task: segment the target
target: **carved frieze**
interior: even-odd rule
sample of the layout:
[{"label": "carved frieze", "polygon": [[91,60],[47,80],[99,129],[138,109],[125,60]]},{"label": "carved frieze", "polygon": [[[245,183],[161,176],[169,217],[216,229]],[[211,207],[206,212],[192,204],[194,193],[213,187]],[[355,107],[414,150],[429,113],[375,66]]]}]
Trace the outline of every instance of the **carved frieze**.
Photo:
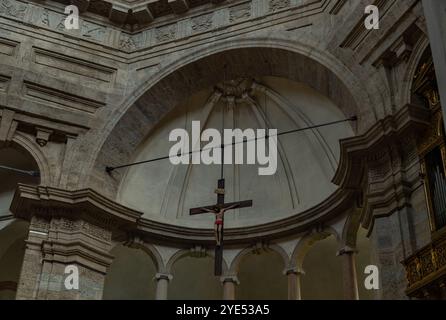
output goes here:
[{"label": "carved frieze", "polygon": [[64,23],[65,19],[65,16],[56,12],[45,9],[43,11],[39,21],[39,23],[51,29],[59,31],[65,31],[65,27]]},{"label": "carved frieze", "polygon": [[240,5],[229,8],[229,19],[231,23],[237,22],[241,20],[249,19],[251,16],[251,12],[252,8],[251,7],[251,3],[249,2],[250,3],[245,3]]},{"label": "carved frieze", "polygon": [[158,43],[159,42],[164,42],[173,40],[176,38],[177,30],[177,25],[175,24],[170,24],[172,25],[168,25],[160,27],[155,30],[155,37]]},{"label": "carved frieze", "polygon": [[105,27],[85,21],[83,21],[82,24],[81,33],[82,37],[92,40],[100,42],[104,41],[107,29]]},{"label": "carved frieze", "polygon": [[290,0],[269,0],[269,10],[273,12],[276,11],[286,8],[290,6]]},{"label": "carved frieze", "polygon": [[196,17],[191,19],[191,27],[194,33],[199,32],[204,32],[212,28],[213,22],[213,14],[212,13],[208,14],[207,14]]},{"label": "carved frieze", "polygon": [[0,14],[10,17],[14,17],[21,20],[25,17],[25,15],[27,7],[25,4],[8,0],[2,0],[0,3]]},{"label": "carved frieze", "polygon": [[136,49],[137,48],[137,44],[133,37],[129,35],[121,34],[119,41],[119,48],[126,51],[131,51]]}]

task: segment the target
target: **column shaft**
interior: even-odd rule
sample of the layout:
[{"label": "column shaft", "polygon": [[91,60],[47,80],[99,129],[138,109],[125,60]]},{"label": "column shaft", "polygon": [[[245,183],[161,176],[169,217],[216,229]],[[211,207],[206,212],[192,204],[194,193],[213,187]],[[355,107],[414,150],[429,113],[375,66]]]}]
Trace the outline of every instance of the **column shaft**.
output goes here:
[{"label": "column shaft", "polygon": [[16,299],[39,299],[43,300],[52,299],[102,299],[103,288],[107,269],[111,263],[113,257],[108,253],[111,247],[110,237],[112,233],[96,225],[91,224],[83,220],[72,220],[65,218],[57,218],[45,219],[35,216],[31,219],[29,236],[26,242],[26,248],[16,295]]},{"label": "column shaft", "polygon": [[236,276],[230,276],[226,275],[228,276],[223,276],[219,279],[222,283],[223,287],[223,300],[235,300],[235,296],[236,286],[239,282]]},{"label": "column shaft", "polygon": [[288,286],[288,300],[301,300],[301,290],[300,277],[300,273],[296,272],[289,272],[288,274],[287,272]]},{"label": "column shaft", "polygon": [[223,282],[223,300],[235,300],[235,283],[232,281],[227,281]]},{"label": "column shaft", "polygon": [[344,299],[349,300],[359,300],[359,296],[358,287],[356,266],[355,259],[355,251],[341,251],[340,255],[342,259],[343,269],[343,279],[344,295]]},{"label": "column shaft", "polygon": [[172,275],[168,274],[163,274],[160,273],[156,274],[155,279],[157,280],[156,293],[155,299],[158,300],[167,300],[168,296],[168,289],[169,281],[173,278]]}]

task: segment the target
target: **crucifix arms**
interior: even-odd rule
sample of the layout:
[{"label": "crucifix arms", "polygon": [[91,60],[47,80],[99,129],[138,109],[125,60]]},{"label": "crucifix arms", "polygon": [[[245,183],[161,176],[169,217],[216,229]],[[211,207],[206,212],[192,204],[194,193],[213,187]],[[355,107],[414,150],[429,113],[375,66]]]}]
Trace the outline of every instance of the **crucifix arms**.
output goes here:
[{"label": "crucifix arms", "polygon": [[233,209],[238,208],[252,207],[252,200],[248,200],[246,201],[242,201],[238,202],[228,203],[220,205],[219,204],[215,205],[196,208],[194,208],[190,209],[190,215],[194,215],[204,213],[217,213],[223,210],[223,212]]},{"label": "crucifix arms", "polygon": [[223,213],[228,210],[233,209],[239,206],[237,205],[239,204],[232,204],[234,205],[223,207],[215,206],[211,209],[206,207],[202,208],[205,212],[219,213]]}]

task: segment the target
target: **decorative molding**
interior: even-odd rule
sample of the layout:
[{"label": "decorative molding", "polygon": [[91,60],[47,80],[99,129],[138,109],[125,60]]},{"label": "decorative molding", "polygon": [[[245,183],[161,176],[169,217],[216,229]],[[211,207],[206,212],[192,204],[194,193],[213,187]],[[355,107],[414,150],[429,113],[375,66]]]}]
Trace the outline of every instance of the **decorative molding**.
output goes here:
[{"label": "decorative molding", "polygon": [[[10,209],[14,217],[32,221],[31,229],[46,232],[50,220],[56,218],[62,219],[81,220],[112,230],[114,239],[126,240],[129,233],[136,234],[143,241],[150,243],[162,242],[176,244],[180,241],[184,245],[192,245],[194,249],[189,252],[203,253],[204,248],[212,244],[214,240],[213,230],[183,227],[152,221],[141,217],[142,213],[126,207],[111,200],[90,189],[71,191],[48,187],[19,184],[13,199]],[[259,238],[268,239],[280,238],[296,234],[305,230],[316,222],[328,220],[346,211],[351,204],[353,194],[339,189],[327,199],[318,205],[297,215],[267,224],[245,228],[235,228],[227,229],[225,233],[225,242],[229,244],[236,244],[257,243]],[[35,218],[42,222],[37,227]],[[258,245],[250,249],[259,249]]]},{"label": "decorative molding", "polygon": [[402,108],[393,116],[389,116],[379,121],[374,125],[363,135],[341,140],[340,145],[341,152],[339,165],[333,178],[332,182],[343,188],[350,189],[360,188],[361,184],[361,177],[357,172],[363,172],[366,156],[373,154],[384,145],[386,141],[395,140],[403,137],[409,132],[415,133],[426,128],[430,125],[429,116],[429,112],[424,108],[412,105],[407,105]]},{"label": "decorative molding", "polygon": [[16,218],[20,218],[30,220],[34,216],[50,218],[59,217],[67,217],[71,219],[80,219],[106,225],[113,229],[127,230],[134,229],[142,213],[125,207],[106,198],[91,189],[86,189],[74,191],[69,191],[56,188],[40,186],[32,186],[19,184],[13,199],[10,210]]},{"label": "decorative molding", "polygon": [[[410,191],[420,183],[420,177],[406,174],[402,175],[397,173],[402,171],[408,162],[407,158],[412,157],[413,151],[406,148],[410,155],[402,155],[402,145],[410,137],[414,138],[430,125],[429,111],[425,108],[411,105],[406,105],[393,116],[389,116],[378,122],[363,135],[341,140],[341,153],[339,166],[332,181],[343,189],[360,190],[364,188],[365,202],[362,214],[362,225],[371,232],[376,217],[389,216],[394,212],[404,207],[410,206]],[[415,142],[411,146],[415,149]]]},{"label": "decorative molding", "polygon": [[17,128],[18,123],[14,120],[15,112],[11,110],[7,109],[3,109],[1,113],[0,124],[0,145],[4,143],[9,143],[13,138],[15,132]]},{"label": "decorative molding", "polygon": [[[306,230],[312,225],[318,222],[327,221],[337,215],[344,213],[351,205],[354,198],[354,194],[347,190],[337,189],[331,196],[314,207],[293,216],[266,224],[248,227],[238,228],[230,228],[225,230],[225,243],[230,244],[251,244],[258,241],[259,238],[266,239],[277,239],[297,234]],[[137,232],[143,237],[145,237],[147,242],[166,241],[170,242],[174,244],[180,241],[184,245],[195,245],[200,244],[206,246],[213,245],[214,241],[214,235],[212,230],[208,229],[203,229],[172,225],[150,220],[145,218],[141,218],[138,223]]]},{"label": "decorative molding", "polygon": [[[371,30],[366,29],[364,23],[364,19],[365,15],[363,11],[359,17],[355,12],[353,13],[354,17],[350,17],[346,19],[355,19],[356,23],[351,29],[351,30],[342,42],[340,46],[343,48],[348,48],[354,50],[356,50],[359,46],[364,40],[371,31]],[[375,0],[372,4],[376,6],[380,9],[381,14],[379,19],[382,21],[386,15],[389,7],[393,5],[396,0]]]},{"label": "decorative molding", "polygon": [[335,0],[333,5],[329,12],[329,13],[333,15],[337,15],[347,2],[347,0]]},{"label": "decorative molding", "polygon": [[8,90],[9,84],[11,80],[11,77],[7,76],[0,75],[0,92],[7,92]]},{"label": "decorative molding", "polygon": [[53,73],[58,76],[60,72],[66,73],[66,74],[90,81],[109,84],[113,83],[115,74],[117,70],[113,68],[95,63],[52,51],[36,47],[33,47],[33,53],[34,57],[33,62],[37,65],[44,67],[47,73]]},{"label": "decorative molding", "polygon": [[37,131],[36,136],[36,142],[42,147],[46,146],[49,140],[51,135],[53,132],[52,130],[44,129],[46,128],[41,128],[37,127],[36,130]]},{"label": "decorative molding", "polygon": [[60,109],[74,110],[89,114],[90,115],[94,114],[98,109],[105,106],[104,102],[86,98],[82,96],[79,96],[62,91],[35,83],[27,81],[24,81],[22,91],[25,97],[41,101],[47,105]]},{"label": "decorative molding", "polygon": [[0,55],[13,56],[15,56],[16,55],[19,44],[18,42],[14,41],[4,38],[0,38]]},{"label": "decorative molding", "polygon": [[289,0],[269,0],[268,4],[269,6],[269,11],[273,12],[281,10],[286,8],[290,6],[291,5],[291,1]]},{"label": "decorative molding", "polygon": [[[321,13],[326,9],[325,0],[315,0],[305,4],[294,3],[289,0],[272,0],[271,5],[274,11],[268,11],[268,8],[258,16],[259,12],[253,9],[257,4],[252,0],[235,3],[225,3],[217,10],[206,7],[203,14],[197,16],[197,10],[191,10],[189,16],[184,16],[190,12],[177,15],[168,13],[173,12],[169,4],[158,1],[145,1],[132,4],[126,3],[120,7],[127,9],[132,9],[132,13],[127,13],[126,23],[107,23],[101,18],[97,19],[92,15],[81,15],[79,21],[81,30],[67,30],[63,27],[66,16],[62,10],[54,7],[48,8],[43,3],[25,4],[15,0],[7,0],[11,3],[23,4],[33,14],[26,14],[23,22],[28,26],[44,28],[63,34],[66,39],[81,39],[86,41],[111,47],[130,53],[143,48],[152,48],[158,44],[175,40],[188,38],[192,35],[196,36],[214,30],[217,26],[219,30],[231,27],[231,25],[246,22],[253,19],[265,19],[270,21],[275,14],[279,14],[289,22],[294,20],[302,12],[306,12],[307,17]],[[112,11],[112,4],[99,0],[89,3],[87,11],[108,18]],[[206,5],[210,0],[194,2],[183,0],[193,7]],[[127,33],[129,39],[119,40],[117,27]],[[201,16],[216,15],[209,27],[209,20],[199,21]],[[147,28],[150,18],[152,14],[155,24]],[[141,43],[140,39],[151,39]],[[119,11],[115,4],[115,10]],[[284,9],[278,9],[284,5]]]}]

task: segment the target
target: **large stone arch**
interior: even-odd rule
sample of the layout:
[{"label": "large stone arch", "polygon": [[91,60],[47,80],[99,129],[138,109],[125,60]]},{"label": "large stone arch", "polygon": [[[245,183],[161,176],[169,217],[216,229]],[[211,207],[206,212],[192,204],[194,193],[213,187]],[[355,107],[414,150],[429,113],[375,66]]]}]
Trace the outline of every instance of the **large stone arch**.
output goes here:
[{"label": "large stone arch", "polygon": [[[111,115],[110,120],[102,131],[104,140],[97,155],[93,153],[87,163],[94,164],[93,172],[90,176],[90,187],[100,186],[106,195],[114,198],[123,173],[116,171],[109,177],[105,172],[105,167],[119,165],[131,162],[136,148],[153,127],[177,104],[193,92],[224,80],[248,74],[252,76],[278,76],[307,84],[333,100],[342,110],[346,116],[359,115],[359,120],[356,132],[362,131],[374,121],[377,117],[366,89],[359,87],[361,82],[341,63],[327,52],[323,53],[311,47],[289,41],[269,40],[235,41],[224,44],[218,44],[182,57],[169,65],[162,68],[142,85],[128,98],[128,102]],[[223,71],[225,62],[229,65],[225,75]]]}]

